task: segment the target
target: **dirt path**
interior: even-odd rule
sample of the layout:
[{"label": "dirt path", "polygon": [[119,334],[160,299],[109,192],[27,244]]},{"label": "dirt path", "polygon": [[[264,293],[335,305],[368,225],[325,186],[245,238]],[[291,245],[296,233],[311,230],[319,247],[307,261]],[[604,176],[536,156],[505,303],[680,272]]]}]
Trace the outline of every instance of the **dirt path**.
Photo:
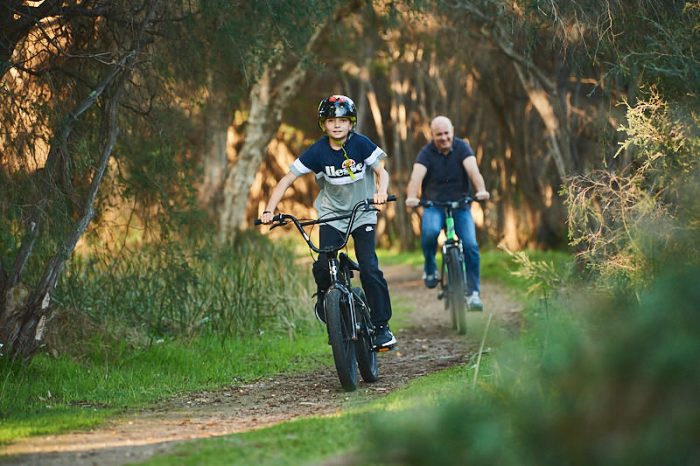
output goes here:
[{"label": "dirt path", "polygon": [[[397,350],[380,355],[380,379],[372,384],[361,383],[356,393],[348,394],[342,391],[333,368],[324,369],[320,373],[275,377],[244,385],[234,385],[222,391],[198,393],[176,399],[150,410],[130,413],[94,430],[53,436],[34,437],[0,448],[0,465],[49,465],[68,466],[91,465],[119,465],[140,461],[166,452],[179,442],[257,429],[298,417],[331,413],[354,401],[378,397],[403,386],[412,379],[464,362],[478,347],[480,335],[458,336],[451,330],[447,313],[433,290],[424,289],[419,271],[406,266],[384,267],[394,300],[413,309],[409,317],[410,328],[397,333],[400,346]],[[482,285],[482,296],[487,312],[493,312],[496,321],[512,322],[518,316],[519,305],[496,285],[487,282]],[[11,458],[3,455],[19,455]]]}]

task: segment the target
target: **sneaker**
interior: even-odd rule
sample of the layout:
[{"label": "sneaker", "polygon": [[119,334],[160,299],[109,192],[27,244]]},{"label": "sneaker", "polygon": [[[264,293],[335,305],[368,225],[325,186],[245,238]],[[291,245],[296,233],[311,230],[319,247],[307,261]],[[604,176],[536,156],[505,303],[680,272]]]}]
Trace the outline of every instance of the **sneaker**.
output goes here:
[{"label": "sneaker", "polygon": [[479,292],[475,291],[467,297],[467,304],[469,310],[478,311],[483,311],[483,304],[480,298]]},{"label": "sneaker", "polygon": [[424,283],[427,288],[432,289],[436,287],[438,282],[438,278],[436,273],[432,274],[428,274],[424,273],[423,276]]},{"label": "sneaker", "polygon": [[397,342],[396,338],[390,330],[388,325],[377,325],[375,328],[375,333],[374,342],[376,347],[389,348],[395,346]]}]

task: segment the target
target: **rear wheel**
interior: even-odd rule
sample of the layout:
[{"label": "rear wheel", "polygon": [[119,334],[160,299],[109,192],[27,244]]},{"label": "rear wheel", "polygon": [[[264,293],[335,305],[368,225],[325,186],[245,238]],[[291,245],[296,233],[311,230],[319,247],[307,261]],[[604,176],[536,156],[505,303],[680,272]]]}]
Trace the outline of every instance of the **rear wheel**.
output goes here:
[{"label": "rear wheel", "polygon": [[355,351],[359,370],[363,380],[368,383],[375,382],[378,378],[377,352],[372,351],[373,344],[370,332],[371,324],[369,312],[369,308],[364,291],[356,286],[353,290],[354,298],[356,299],[355,306],[358,321],[360,325],[360,330],[358,333],[358,339],[355,343]]},{"label": "rear wheel", "polygon": [[457,330],[458,333],[462,335],[466,333],[466,308],[465,289],[463,260],[458,248],[452,248],[448,250],[447,260],[448,268],[448,297],[453,325]]},{"label": "rear wheel", "polygon": [[356,389],[357,385],[357,361],[355,351],[355,343],[350,337],[351,331],[347,306],[344,302],[344,298],[340,290],[336,289],[332,289],[326,295],[324,304],[325,304],[326,319],[329,337],[336,368],[341,385],[347,391],[352,391]]}]

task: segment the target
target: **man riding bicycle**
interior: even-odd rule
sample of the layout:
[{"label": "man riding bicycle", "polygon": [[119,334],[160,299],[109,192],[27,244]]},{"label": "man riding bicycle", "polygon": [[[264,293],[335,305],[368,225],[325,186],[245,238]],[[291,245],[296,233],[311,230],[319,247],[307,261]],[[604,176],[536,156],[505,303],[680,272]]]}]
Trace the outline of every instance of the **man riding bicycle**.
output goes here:
[{"label": "man riding bicycle", "polygon": [[[472,184],[476,192],[473,196],[478,200],[488,200],[490,196],[478,167],[474,153],[468,142],[462,139],[454,139],[454,129],[451,121],[446,116],[436,116],[430,124],[432,140],[421,149],[414,165],[406,193],[407,197],[405,202],[408,207],[415,207],[419,205],[418,193],[420,188],[422,200],[444,202],[457,201],[469,197]],[[480,257],[475,228],[469,205],[454,210],[455,229],[458,237],[462,240],[466,269],[468,305],[470,309],[483,310],[483,305],[480,296]],[[421,244],[425,261],[423,278],[426,287],[435,288],[438,282],[437,267],[435,259],[438,237],[445,223],[445,214],[442,208],[434,207],[426,207],[423,211],[421,227]]]},{"label": "man riding bicycle", "polygon": [[[278,204],[286,191],[297,178],[313,172],[321,189],[314,203],[320,217],[349,213],[357,202],[371,197],[377,205],[386,203],[388,195],[389,175],[383,165],[385,152],[364,135],[353,131],[357,118],[357,112],[354,102],[344,95],[333,95],[322,100],[318,109],[318,124],[325,134],[301,154],[290,167],[290,171],[276,184],[260,220],[266,224],[271,223]],[[376,210],[361,211],[353,224],[352,236],[354,240],[355,253],[360,269],[360,280],[371,310],[372,323],[375,327],[374,343],[378,347],[390,348],[396,345],[396,339],[390,330],[388,323],[392,315],[388,285],[379,266],[376,251]],[[323,268],[328,262],[324,254],[320,254],[312,269],[318,288],[316,308],[316,315],[325,322],[324,294],[329,284],[329,272]],[[323,248],[342,244],[343,234],[347,229],[349,219],[342,219],[321,225],[319,229],[319,247]]]}]

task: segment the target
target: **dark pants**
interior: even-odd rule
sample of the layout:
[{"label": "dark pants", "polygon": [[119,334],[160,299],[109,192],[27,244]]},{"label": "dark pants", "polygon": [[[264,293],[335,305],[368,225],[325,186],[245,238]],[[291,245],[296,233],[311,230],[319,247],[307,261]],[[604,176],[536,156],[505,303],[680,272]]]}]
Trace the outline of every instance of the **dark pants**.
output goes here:
[{"label": "dark pants", "polygon": [[[384,325],[390,320],[392,313],[388,285],[379,266],[376,251],[376,225],[362,225],[354,230],[351,234],[353,238],[355,254],[360,270],[360,280],[371,310],[371,318],[374,325]],[[320,292],[325,291],[329,284],[328,258],[322,252],[314,266],[314,277]],[[343,235],[340,231],[328,225],[321,225],[319,231],[319,244],[321,248],[335,246],[342,243]]]}]

